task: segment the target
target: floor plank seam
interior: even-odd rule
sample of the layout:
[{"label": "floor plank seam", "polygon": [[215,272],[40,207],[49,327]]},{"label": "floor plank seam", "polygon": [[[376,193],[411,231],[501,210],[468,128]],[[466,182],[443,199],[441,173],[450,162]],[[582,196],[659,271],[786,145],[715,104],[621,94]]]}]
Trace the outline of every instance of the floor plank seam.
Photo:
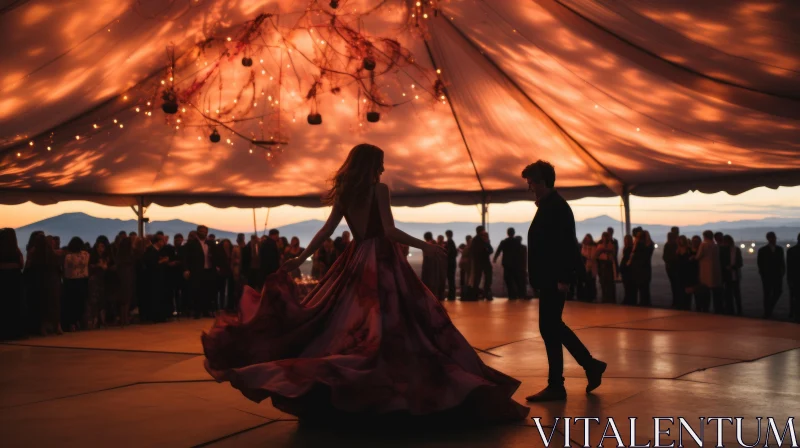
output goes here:
[{"label": "floor plank seam", "polygon": [[18,342],[2,342],[3,345],[16,346],[35,348],[58,349],[88,350],[99,351],[112,351],[137,353],[154,354],[161,354],[176,355],[197,357],[203,355],[203,353],[185,352],[158,351],[146,350],[111,348],[85,347],[63,346],[57,346],[33,344],[29,344]]},{"label": "floor plank seam", "polygon": [[143,381],[120,385],[102,389],[94,390],[68,395],[50,398],[33,402],[23,403],[7,406],[0,406],[0,409],[9,409],[32,405],[39,404],[82,396],[94,394],[141,385],[158,384],[196,383],[216,382],[212,379],[204,380],[185,380],[163,381]]},{"label": "floor plank seam", "polygon": [[210,446],[217,443],[232,437],[234,437],[256,429],[258,429],[277,422],[286,420],[270,420],[270,421],[241,430],[203,443],[191,446],[193,448],[198,448]]},{"label": "floor plank seam", "polygon": [[[526,338],[509,342],[495,346],[484,349],[487,351],[493,350],[499,348],[506,346],[511,345],[515,343],[522,342],[535,339],[539,339],[542,337],[540,336],[533,336],[535,337]],[[500,357],[502,357],[499,355],[495,355]]]},{"label": "floor plank seam", "polygon": [[756,358],[748,360],[742,360],[734,362],[723,364],[716,366],[698,369],[690,372],[686,373],[674,378],[675,379],[679,379],[690,374],[712,369],[734,365],[738,364],[755,362],[769,357],[774,356],[796,350],[800,350],[800,347],[794,347],[769,354]]}]

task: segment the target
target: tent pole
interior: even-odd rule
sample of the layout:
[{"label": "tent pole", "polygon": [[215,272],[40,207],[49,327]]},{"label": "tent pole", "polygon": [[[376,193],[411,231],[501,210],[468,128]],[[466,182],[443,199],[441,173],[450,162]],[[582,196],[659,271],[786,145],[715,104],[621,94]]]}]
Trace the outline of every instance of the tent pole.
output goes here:
[{"label": "tent pole", "polygon": [[630,194],[626,185],[623,185],[622,202],[623,202],[625,219],[625,231],[626,235],[630,235],[631,233],[630,203]]},{"label": "tent pole", "polygon": [[144,237],[144,200],[143,196],[139,196],[138,201],[139,202],[137,212],[137,219],[138,223],[137,230],[140,237]]}]

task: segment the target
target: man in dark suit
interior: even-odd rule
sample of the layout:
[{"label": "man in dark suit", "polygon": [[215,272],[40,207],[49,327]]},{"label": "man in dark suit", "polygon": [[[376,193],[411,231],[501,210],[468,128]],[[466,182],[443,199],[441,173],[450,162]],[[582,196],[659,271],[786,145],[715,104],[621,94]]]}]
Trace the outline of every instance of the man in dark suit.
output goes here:
[{"label": "man in dark suit", "polygon": [[524,284],[520,285],[520,275],[521,267],[519,261],[519,253],[521,250],[521,243],[515,238],[515,228],[507,228],[507,238],[500,242],[497,250],[494,255],[493,262],[495,263],[502,253],[503,258],[502,262],[504,278],[508,294],[509,300],[515,300],[519,298],[524,298],[525,295]]},{"label": "man in dark suit", "polygon": [[271,229],[268,234],[268,238],[263,241],[259,249],[260,263],[260,276],[263,282],[271,274],[277,271],[280,267],[281,259],[277,243],[280,238],[280,233],[278,229]]},{"label": "man in dark suit", "polygon": [[790,312],[796,322],[800,323],[800,234],[797,235],[797,244],[786,251],[787,282],[789,286],[791,303]]},{"label": "man in dark suit", "polygon": [[485,280],[483,290],[485,299],[489,301],[493,300],[492,293],[492,270],[491,255],[493,251],[484,226],[477,226],[476,233],[469,248],[472,265],[472,284],[469,292],[476,295],[473,299],[477,299],[477,295],[480,290],[481,279]]},{"label": "man in dark suit", "polygon": [[208,234],[208,227],[201,225],[197,227],[196,237],[190,237],[184,250],[184,277],[187,281],[188,287],[188,306],[195,318],[199,319],[202,315],[211,313],[211,304],[215,291],[214,285],[215,273],[213,263],[213,250],[206,241]]},{"label": "man in dark suit", "polygon": [[140,309],[143,318],[155,322],[164,322],[167,317],[167,269],[169,257],[163,253],[165,245],[165,237],[162,233],[158,233],[152,237],[152,245],[147,248],[143,256],[143,260],[145,267],[146,279],[143,283],[147,289],[146,294],[142,296],[147,299],[141,304]]},{"label": "man in dark suit", "polygon": [[766,236],[768,244],[758,250],[757,263],[762,282],[764,306],[764,318],[770,318],[777,303],[782,293],[783,279],[786,269],[783,249],[776,244],[776,236],[774,232],[768,232]]},{"label": "man in dark suit", "polygon": [[526,398],[530,402],[566,401],[563,373],[562,344],[585,370],[588,381],[586,392],[591,392],[601,384],[602,375],[606,368],[606,363],[595,359],[575,334],[562,320],[562,313],[571,284],[575,283],[580,265],[580,256],[578,251],[574,216],[570,207],[554,188],[555,170],[551,164],[541,160],[526,167],[522,173],[535,197],[537,209],[528,233],[528,259],[529,279],[532,287],[539,291],[540,302],[539,329],[545,345],[549,365],[548,386],[538,393]]},{"label": "man in dark suit", "polygon": [[260,246],[261,244],[257,235],[253,233],[250,240],[242,250],[242,271],[245,275],[247,279],[247,285],[256,290],[260,291],[263,284],[263,280],[260,276]]},{"label": "man in dark suit", "polygon": [[447,300],[456,300],[456,290],[455,277],[457,262],[458,250],[453,240],[453,234],[452,230],[447,230],[445,233],[447,239],[446,243],[447,259],[447,279],[448,289]]}]

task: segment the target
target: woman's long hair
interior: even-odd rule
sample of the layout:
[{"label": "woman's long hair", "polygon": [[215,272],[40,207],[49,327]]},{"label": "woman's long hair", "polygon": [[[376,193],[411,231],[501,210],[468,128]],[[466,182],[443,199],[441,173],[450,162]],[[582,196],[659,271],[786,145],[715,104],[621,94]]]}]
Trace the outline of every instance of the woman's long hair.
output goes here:
[{"label": "woman's long hair", "polygon": [[352,148],[347,158],[331,180],[332,186],[323,198],[323,202],[327,205],[339,205],[346,208],[357,198],[362,200],[369,187],[377,182],[379,177],[384,158],[384,152],[376,146],[368,144],[360,144]]}]

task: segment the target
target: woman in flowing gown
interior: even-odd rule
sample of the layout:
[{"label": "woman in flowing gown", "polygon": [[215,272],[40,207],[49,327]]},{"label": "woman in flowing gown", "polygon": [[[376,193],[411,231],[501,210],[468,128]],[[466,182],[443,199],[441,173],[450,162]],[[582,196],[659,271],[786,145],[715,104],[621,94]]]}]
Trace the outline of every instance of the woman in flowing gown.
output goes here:
[{"label": "woman in flowing gown", "polygon": [[[363,144],[354,147],[333,180],[333,187],[325,198],[333,209],[327,221],[300,256],[286,261],[279,271],[268,277],[261,293],[246,287],[238,315],[221,315],[208,333],[202,333],[206,369],[218,382],[227,381],[256,403],[269,397],[276,408],[304,419],[363,423],[367,421],[437,422],[498,421],[525,418],[529,410],[510,398],[521,382],[485,365],[451,321],[445,309],[418,278],[399,247],[403,244],[421,249],[425,255],[445,258],[444,249],[412,237],[394,227],[388,186],[378,182],[383,169],[383,151],[373,145]],[[332,234],[344,216],[355,238],[306,298],[298,297],[298,288],[289,275]]]}]

